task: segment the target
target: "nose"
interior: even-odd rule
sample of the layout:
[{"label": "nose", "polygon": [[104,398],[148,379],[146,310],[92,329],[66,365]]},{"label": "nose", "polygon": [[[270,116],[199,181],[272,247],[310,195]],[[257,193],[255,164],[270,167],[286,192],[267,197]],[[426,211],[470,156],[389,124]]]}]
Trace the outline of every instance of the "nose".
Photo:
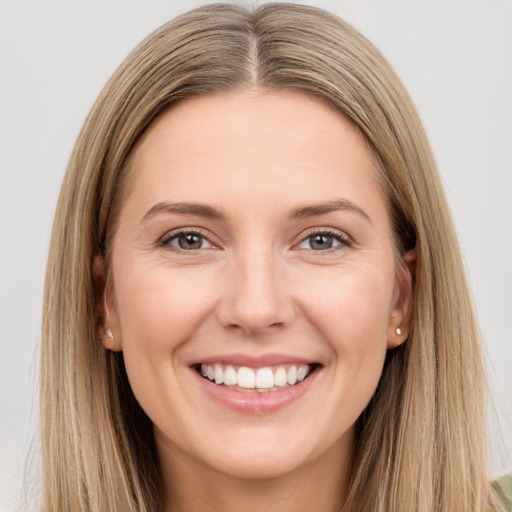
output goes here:
[{"label": "nose", "polygon": [[255,335],[284,327],[291,323],[295,313],[291,290],[286,280],[283,269],[279,264],[276,257],[269,251],[263,255],[262,251],[235,258],[227,272],[222,296],[217,309],[217,316],[219,321],[223,326],[232,330],[239,330],[248,335]]}]

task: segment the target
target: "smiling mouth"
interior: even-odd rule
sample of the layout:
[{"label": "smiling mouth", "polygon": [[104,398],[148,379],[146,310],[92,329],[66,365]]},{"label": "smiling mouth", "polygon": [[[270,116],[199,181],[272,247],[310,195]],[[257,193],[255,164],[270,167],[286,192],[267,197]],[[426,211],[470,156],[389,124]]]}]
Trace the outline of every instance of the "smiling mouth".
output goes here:
[{"label": "smiling mouth", "polygon": [[277,391],[281,389],[292,387],[298,384],[309,377],[320,365],[318,364],[310,364],[284,365],[263,367],[255,369],[245,366],[217,364],[202,364],[196,365],[196,370],[202,377],[219,386],[243,392],[257,392],[261,393]]}]

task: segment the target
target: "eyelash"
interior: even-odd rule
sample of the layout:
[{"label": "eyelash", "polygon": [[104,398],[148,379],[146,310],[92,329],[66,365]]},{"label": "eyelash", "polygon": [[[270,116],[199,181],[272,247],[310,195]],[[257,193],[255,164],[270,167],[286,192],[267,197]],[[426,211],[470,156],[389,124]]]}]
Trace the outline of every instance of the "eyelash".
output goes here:
[{"label": "eyelash", "polygon": [[316,253],[325,254],[323,255],[331,254],[336,251],[344,248],[351,247],[352,243],[348,236],[345,234],[336,230],[325,228],[321,229],[315,229],[309,232],[301,239],[300,244],[316,236],[324,235],[333,239],[339,243],[339,245],[326,249],[316,251],[311,248],[305,250],[310,250]]},{"label": "eyelash", "polygon": [[[317,253],[324,254],[329,254],[343,248],[351,247],[351,241],[348,236],[336,230],[323,228],[325,229],[317,229],[309,231],[300,241],[298,245],[299,245],[316,236],[324,235],[333,239],[340,243],[338,245],[327,249],[315,250],[311,248],[303,250],[310,250]],[[172,240],[176,240],[182,236],[191,235],[199,237],[214,246],[215,245],[208,235],[199,229],[193,229],[185,228],[168,233],[157,243],[161,247],[169,247]],[[189,250],[177,247],[171,246],[178,251],[190,253],[194,253],[202,248],[195,250]]]},{"label": "eyelash", "polygon": [[195,250],[187,250],[182,248],[170,246],[169,242],[173,240],[177,239],[182,236],[191,235],[199,237],[207,242],[212,245],[215,245],[208,235],[203,232],[199,229],[195,229],[185,228],[168,233],[159,241],[158,245],[162,247],[173,247],[174,250],[189,253],[194,253],[202,248]]}]

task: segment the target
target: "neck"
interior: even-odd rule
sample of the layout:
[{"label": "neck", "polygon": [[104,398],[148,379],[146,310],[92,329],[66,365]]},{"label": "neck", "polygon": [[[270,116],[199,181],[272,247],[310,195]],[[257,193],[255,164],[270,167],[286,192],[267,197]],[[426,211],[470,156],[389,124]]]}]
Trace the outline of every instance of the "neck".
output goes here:
[{"label": "neck", "polygon": [[350,455],[344,446],[334,446],[329,452],[324,454],[316,460],[281,476],[267,479],[257,479],[239,478],[234,475],[221,473],[192,459],[174,446],[171,454],[165,446],[160,454],[165,493],[163,511],[168,512],[212,512],[221,510],[225,512],[262,512],[307,512],[340,512],[346,496]]}]

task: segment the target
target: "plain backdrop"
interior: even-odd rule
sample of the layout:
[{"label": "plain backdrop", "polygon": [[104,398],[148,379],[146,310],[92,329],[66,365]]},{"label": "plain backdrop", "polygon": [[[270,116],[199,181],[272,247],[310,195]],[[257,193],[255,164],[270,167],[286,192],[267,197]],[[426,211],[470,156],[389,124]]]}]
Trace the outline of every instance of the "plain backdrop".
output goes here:
[{"label": "plain backdrop", "polygon": [[[29,468],[37,468],[37,424],[38,360],[43,282],[50,229],[59,188],[75,138],[98,92],[125,55],[147,34],[174,15],[201,4],[195,1],[113,0],[74,2],[67,0],[5,0],[0,3],[1,98],[0,195],[1,254],[0,259],[0,511],[9,512],[18,509],[27,454],[31,454]],[[512,0],[443,0],[418,2],[409,0],[328,0],[309,3],[333,11],[357,27],[384,52],[406,84],[419,110],[434,149],[458,229],[486,345],[489,375],[495,400],[497,421],[490,413],[492,430],[490,452],[491,469],[495,475],[511,469],[512,433]]]}]

